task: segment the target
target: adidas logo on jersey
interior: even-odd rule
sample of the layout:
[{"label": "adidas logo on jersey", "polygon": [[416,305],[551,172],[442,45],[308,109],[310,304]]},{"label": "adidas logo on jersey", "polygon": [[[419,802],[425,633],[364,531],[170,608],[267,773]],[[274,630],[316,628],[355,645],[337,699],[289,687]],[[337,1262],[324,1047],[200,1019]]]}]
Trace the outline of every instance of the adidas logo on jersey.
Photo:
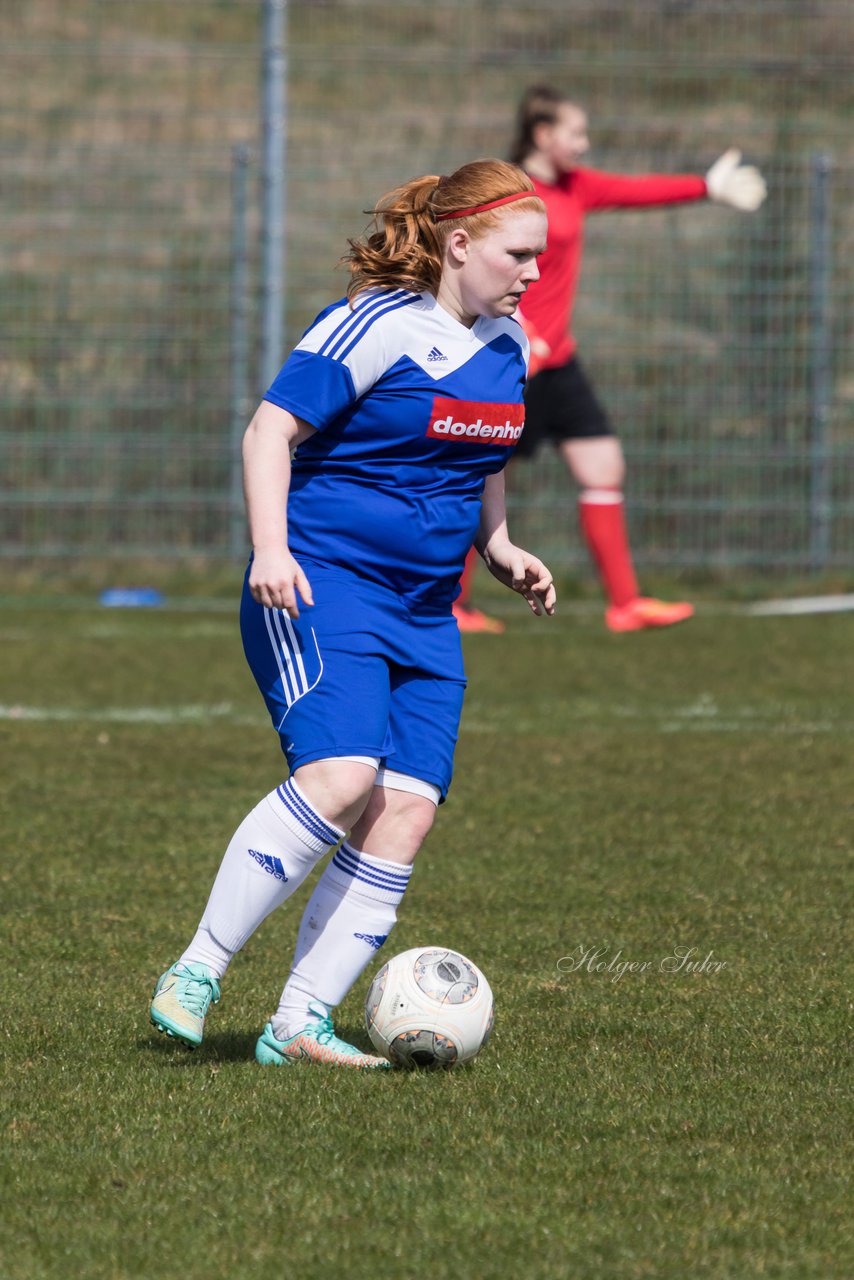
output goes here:
[{"label": "adidas logo on jersey", "polygon": [[435,345],[428,354],[427,359],[430,362],[448,362],[448,357],[441,352]]},{"label": "adidas logo on jersey", "polygon": [[279,858],[272,855],[265,854],[250,848],[247,851],[252,858],[261,866],[263,870],[281,882],[287,882],[288,878],[284,870],[283,864]]},{"label": "adidas logo on jersey", "polygon": [[524,424],[524,407],[523,403],[505,404],[461,401],[444,397],[434,397],[430,420],[426,434],[432,438],[463,443],[483,442],[506,447],[513,447],[520,438]]}]

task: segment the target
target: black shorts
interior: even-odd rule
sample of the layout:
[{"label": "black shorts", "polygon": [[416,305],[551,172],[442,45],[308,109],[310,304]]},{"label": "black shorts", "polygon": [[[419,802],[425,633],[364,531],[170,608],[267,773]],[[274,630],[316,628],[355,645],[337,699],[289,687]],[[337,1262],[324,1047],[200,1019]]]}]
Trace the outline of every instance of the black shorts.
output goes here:
[{"label": "black shorts", "polygon": [[548,441],[556,445],[565,440],[584,439],[613,435],[614,431],[605,410],[599,402],[577,357],[572,357],[566,365],[541,371],[528,382],[525,392],[525,426],[514,457],[531,458],[543,442]]}]

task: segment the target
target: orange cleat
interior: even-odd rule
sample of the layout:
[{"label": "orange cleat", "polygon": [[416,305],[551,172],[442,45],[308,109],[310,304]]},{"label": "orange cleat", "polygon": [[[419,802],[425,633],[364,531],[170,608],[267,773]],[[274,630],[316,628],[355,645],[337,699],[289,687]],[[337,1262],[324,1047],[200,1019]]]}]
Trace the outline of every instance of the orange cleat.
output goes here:
[{"label": "orange cleat", "polygon": [[694,606],[687,602],[669,603],[654,598],[638,597],[623,606],[609,606],[605,613],[606,626],[614,633],[672,626],[688,619],[694,615]]},{"label": "orange cleat", "polygon": [[505,624],[498,619],[490,617],[478,609],[455,601],[451,608],[461,633],[483,633],[500,634],[505,631]]}]

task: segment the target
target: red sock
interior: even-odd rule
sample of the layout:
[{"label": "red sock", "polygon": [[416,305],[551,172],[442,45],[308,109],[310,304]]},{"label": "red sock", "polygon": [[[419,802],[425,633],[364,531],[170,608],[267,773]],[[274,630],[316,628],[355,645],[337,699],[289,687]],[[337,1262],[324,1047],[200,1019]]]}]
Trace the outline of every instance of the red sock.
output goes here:
[{"label": "red sock", "polygon": [[460,593],[455,603],[464,606],[469,606],[472,592],[472,583],[478,558],[478,554],[473,546],[468,552],[460,580]]},{"label": "red sock", "polygon": [[621,607],[640,595],[633,565],[626,527],[623,494],[617,489],[586,489],[579,496],[579,515],[582,532],[605,588],[610,604]]}]

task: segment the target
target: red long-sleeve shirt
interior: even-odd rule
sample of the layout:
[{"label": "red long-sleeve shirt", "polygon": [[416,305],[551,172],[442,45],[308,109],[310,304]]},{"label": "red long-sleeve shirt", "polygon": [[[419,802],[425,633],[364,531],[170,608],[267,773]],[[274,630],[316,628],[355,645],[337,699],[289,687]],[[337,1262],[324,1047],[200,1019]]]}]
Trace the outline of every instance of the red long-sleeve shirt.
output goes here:
[{"label": "red long-sleeve shirt", "polygon": [[538,362],[540,368],[554,368],[566,363],[575,351],[576,343],[571,331],[572,315],[581,263],[585,214],[609,209],[634,208],[700,200],[707,196],[706,182],[702,177],[686,175],[674,176],[653,175],[636,177],[617,175],[590,169],[576,169],[549,185],[534,178],[535,189],[546,205],[548,220],[547,249],[539,260],[540,279],[529,287],[524,299],[520,318],[532,334],[544,340],[550,348],[550,355]]}]

